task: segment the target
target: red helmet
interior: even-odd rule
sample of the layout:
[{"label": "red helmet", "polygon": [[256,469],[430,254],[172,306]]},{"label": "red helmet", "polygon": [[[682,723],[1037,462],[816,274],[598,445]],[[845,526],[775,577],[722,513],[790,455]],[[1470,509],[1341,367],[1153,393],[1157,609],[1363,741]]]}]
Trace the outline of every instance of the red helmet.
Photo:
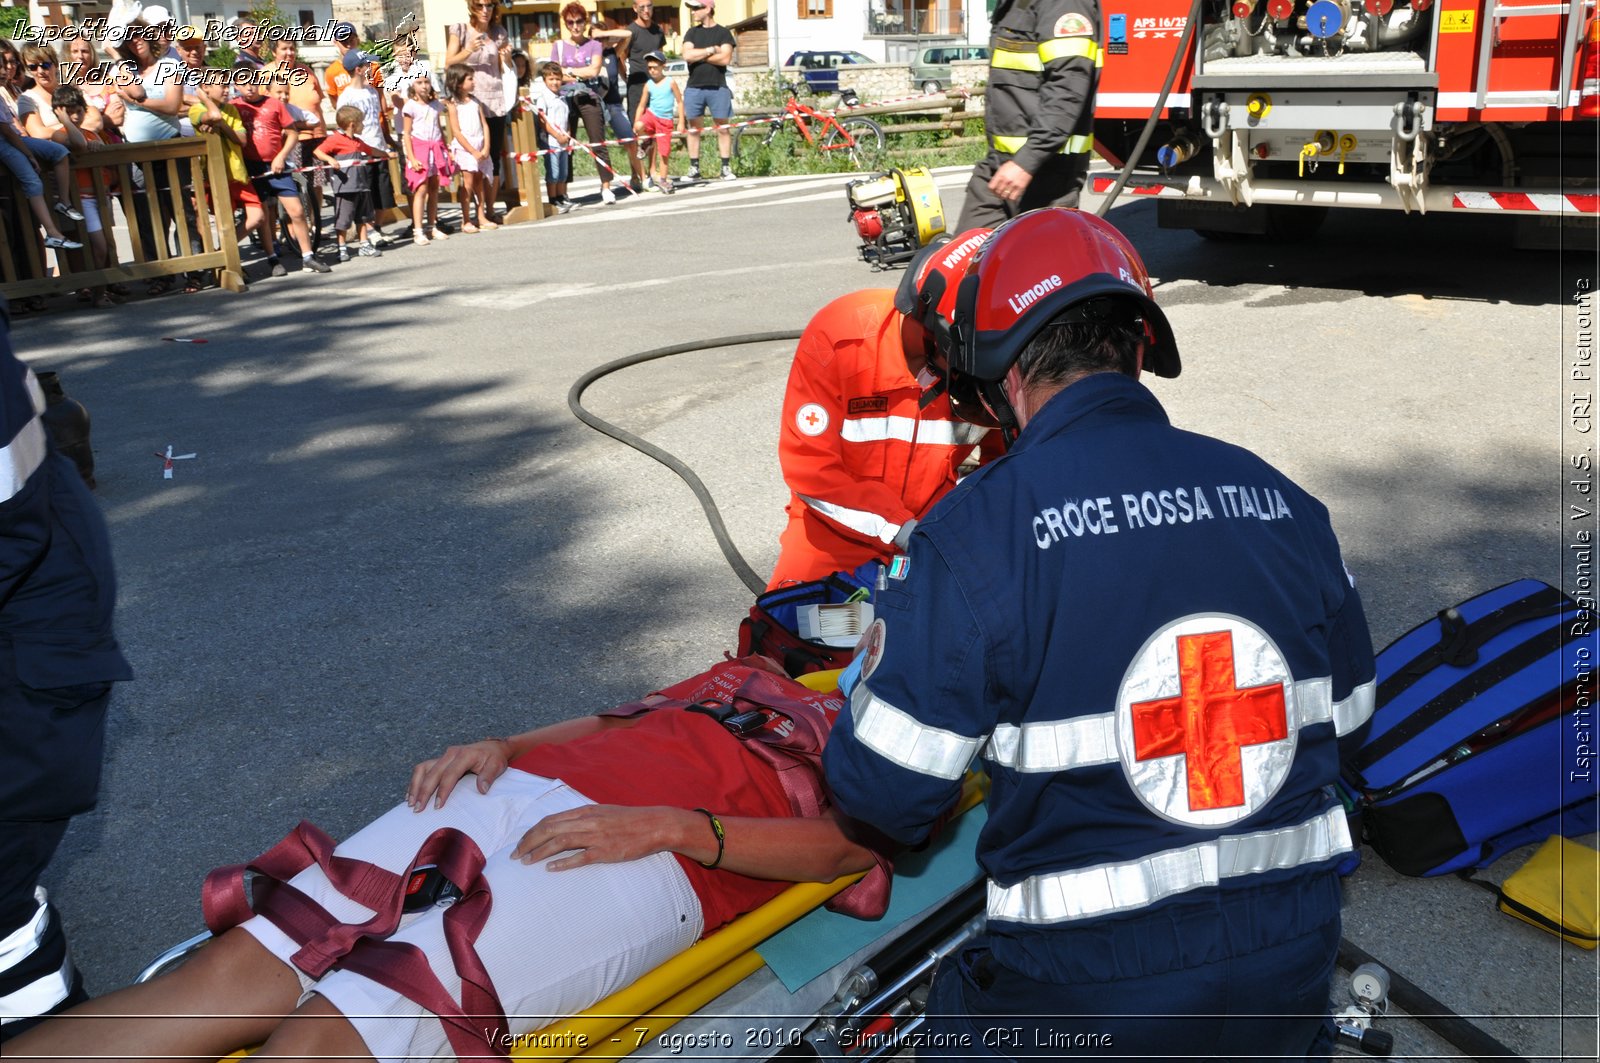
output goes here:
[{"label": "red helmet", "polygon": [[926,329],[933,337],[942,356],[950,357],[951,325],[954,319],[958,286],[967,272],[969,263],[992,233],[989,228],[973,228],[953,237],[943,234],[918,251],[908,266],[895,294],[894,307],[909,321]]},{"label": "red helmet", "polygon": [[[1177,377],[1182,365],[1170,325],[1154,300],[1145,265],[1129,241],[1111,224],[1092,214],[1065,208],[1045,208],[1024,213],[997,228],[967,269],[958,289],[954,318],[954,340],[949,353],[952,381],[966,375],[983,384],[998,384],[1037,333],[1047,324],[1064,321],[1119,320],[1142,325],[1147,338],[1143,366],[1158,376]],[[987,399],[997,389],[982,388]]]}]

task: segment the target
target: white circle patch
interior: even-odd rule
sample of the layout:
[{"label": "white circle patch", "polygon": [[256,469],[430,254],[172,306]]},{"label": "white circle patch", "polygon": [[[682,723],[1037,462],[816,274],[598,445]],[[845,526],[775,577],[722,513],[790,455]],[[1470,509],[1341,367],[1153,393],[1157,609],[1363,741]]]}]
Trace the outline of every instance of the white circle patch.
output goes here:
[{"label": "white circle patch", "polygon": [[1265,631],[1238,616],[1203,615],[1176,620],[1157,631],[1134,658],[1119,687],[1116,711],[1117,748],[1125,774],[1140,801],[1162,818],[1185,825],[1215,827],[1235,823],[1262,809],[1282,787],[1292,766],[1298,734],[1294,681],[1282,654]]},{"label": "white circle patch", "polygon": [[797,411],[795,420],[797,429],[806,436],[818,436],[828,429],[829,419],[828,411],[817,403],[807,403]]},{"label": "white circle patch", "polygon": [[862,661],[860,676],[862,680],[868,679],[881,661],[884,652],[886,635],[886,626],[883,618],[877,618],[869,627],[858,644],[861,651]]}]

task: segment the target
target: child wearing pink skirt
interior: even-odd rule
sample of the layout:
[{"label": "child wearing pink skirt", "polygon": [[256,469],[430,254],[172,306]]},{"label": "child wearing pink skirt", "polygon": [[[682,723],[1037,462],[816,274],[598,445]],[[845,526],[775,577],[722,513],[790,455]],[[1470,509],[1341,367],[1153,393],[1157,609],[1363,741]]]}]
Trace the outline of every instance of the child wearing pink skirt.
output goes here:
[{"label": "child wearing pink skirt", "polygon": [[[447,67],[445,74],[451,157],[462,173],[463,180],[461,232],[476,233],[483,229],[499,228],[491,219],[486,188],[493,177],[493,163],[489,153],[487,133],[483,107],[471,94],[474,87],[474,73],[471,67],[458,63]],[[476,226],[471,218],[475,204],[478,220]]]},{"label": "child wearing pink skirt", "polygon": [[[448,180],[455,173],[455,166],[444,145],[441,119],[444,107],[435,97],[431,81],[424,75],[412,80],[409,87],[409,97],[402,109],[403,133],[402,143],[406,164],[405,175],[412,202],[413,224],[413,243],[424,246],[433,240],[446,238],[437,226],[440,179]],[[428,222],[426,231],[423,224],[425,214]]]}]

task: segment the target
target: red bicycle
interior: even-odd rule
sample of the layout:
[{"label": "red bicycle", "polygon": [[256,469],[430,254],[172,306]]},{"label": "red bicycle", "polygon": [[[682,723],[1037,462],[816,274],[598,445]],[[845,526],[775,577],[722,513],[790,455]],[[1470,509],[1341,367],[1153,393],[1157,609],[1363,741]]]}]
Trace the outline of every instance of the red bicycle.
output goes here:
[{"label": "red bicycle", "polygon": [[[767,172],[786,170],[779,160],[792,158],[805,151],[819,151],[840,162],[840,169],[869,171],[881,168],[885,150],[885,136],[879,124],[864,116],[837,116],[799,101],[799,87],[791,82],[784,82],[787,100],[782,114],[755,116],[732,132],[732,151],[741,174],[760,172],[765,162]],[[859,106],[859,99],[853,89],[841,91],[841,103],[847,107]]]}]

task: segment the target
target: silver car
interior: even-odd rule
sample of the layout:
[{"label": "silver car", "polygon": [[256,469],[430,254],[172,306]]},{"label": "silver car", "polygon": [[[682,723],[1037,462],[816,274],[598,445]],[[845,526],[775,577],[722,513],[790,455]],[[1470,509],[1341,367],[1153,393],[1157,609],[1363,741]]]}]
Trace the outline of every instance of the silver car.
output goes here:
[{"label": "silver car", "polygon": [[960,60],[979,60],[986,61],[989,57],[989,48],[981,46],[946,45],[929,47],[922,50],[910,65],[913,83],[927,93],[943,91],[951,82],[951,63]]}]

